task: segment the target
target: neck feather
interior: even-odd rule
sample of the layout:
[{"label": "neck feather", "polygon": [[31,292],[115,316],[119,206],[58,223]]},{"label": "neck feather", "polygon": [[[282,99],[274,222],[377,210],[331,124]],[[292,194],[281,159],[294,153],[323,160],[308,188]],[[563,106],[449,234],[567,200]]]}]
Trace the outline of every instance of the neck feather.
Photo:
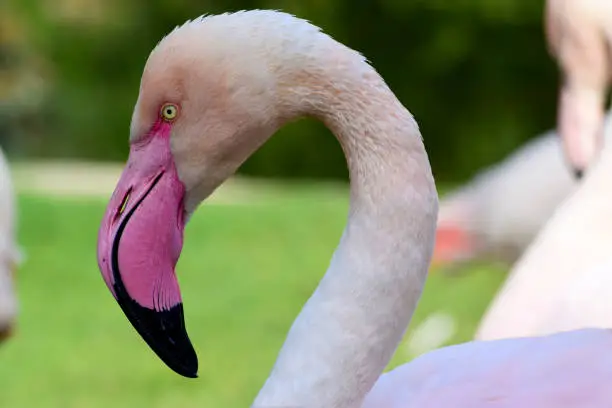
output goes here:
[{"label": "neck feather", "polygon": [[252,407],[327,407],[350,408],[359,406],[390,360],[402,337],[411,318],[423,288],[433,248],[438,204],[432,173],[416,122],[391,92],[377,73],[362,60],[355,62],[356,53],[342,58],[336,54],[325,75],[306,75],[310,85],[306,94],[303,87],[285,90],[288,100],[293,95],[308,107],[298,109],[299,113],[318,117],[332,130],[341,144],[347,158],[351,181],[351,198],[348,223],[326,274],[292,326],[269,378],[256,399]]}]

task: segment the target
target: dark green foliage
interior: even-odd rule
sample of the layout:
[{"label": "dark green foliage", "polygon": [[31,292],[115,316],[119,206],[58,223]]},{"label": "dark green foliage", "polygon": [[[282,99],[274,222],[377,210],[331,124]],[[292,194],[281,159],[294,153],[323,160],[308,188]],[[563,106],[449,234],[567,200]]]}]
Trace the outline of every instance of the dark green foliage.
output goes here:
[{"label": "dark green foliage", "polygon": [[[34,156],[82,157],[103,160],[122,160],[126,159],[128,130],[132,107],[136,99],[142,67],[150,51],[164,34],[185,20],[202,14],[253,8],[274,8],[294,13],[310,20],[341,41],[364,53],[419,121],[437,179],[458,182],[482,166],[497,161],[528,139],[554,126],[558,70],[546,51],[542,25],[542,3],[523,0],[313,0],[300,2],[287,0],[196,0],[164,1],[136,0],[123,3],[118,1],[108,1],[112,17],[106,24],[60,23],[45,19],[36,1],[19,2],[19,11],[35,23],[34,43],[53,67],[53,87],[39,115],[45,119],[43,131],[31,132],[19,139],[20,150]],[[345,178],[347,171],[340,147],[324,127],[312,121],[302,121],[286,128],[244,165],[241,171],[248,174],[280,177]]]}]

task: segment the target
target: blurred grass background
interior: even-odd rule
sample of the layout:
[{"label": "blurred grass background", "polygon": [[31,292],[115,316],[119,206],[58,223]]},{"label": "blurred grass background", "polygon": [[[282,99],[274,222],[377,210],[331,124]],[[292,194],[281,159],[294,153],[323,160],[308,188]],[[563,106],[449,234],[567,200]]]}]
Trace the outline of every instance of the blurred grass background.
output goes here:
[{"label": "blurred grass background", "polygon": [[[293,186],[286,193],[261,196],[254,204],[205,205],[197,212],[186,231],[186,243],[177,268],[186,311],[186,324],[200,360],[199,379],[187,380],[169,371],[137,335],[106,288],[97,269],[95,255],[98,223],[106,206],[102,200],[53,198],[29,194],[20,196],[21,222],[20,238],[27,251],[27,261],[18,273],[18,287],[22,309],[16,336],[0,348],[0,406],[15,408],[80,408],[247,407],[267,377],[291,323],[321,278],[340,236],[345,219],[348,202],[344,194],[310,185]],[[442,311],[454,317],[458,328],[450,343],[469,340],[483,311],[504,276],[500,271],[484,267],[460,278],[432,274],[411,327],[415,327],[428,315]],[[406,362],[412,357],[404,344],[397,351],[390,367]]]}]

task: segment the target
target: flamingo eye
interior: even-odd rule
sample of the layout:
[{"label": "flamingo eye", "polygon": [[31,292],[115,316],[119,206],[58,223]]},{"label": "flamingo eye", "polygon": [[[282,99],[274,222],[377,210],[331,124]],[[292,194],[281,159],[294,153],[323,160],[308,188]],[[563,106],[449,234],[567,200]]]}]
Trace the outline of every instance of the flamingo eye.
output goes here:
[{"label": "flamingo eye", "polygon": [[163,120],[170,122],[174,120],[177,117],[178,113],[178,108],[176,105],[172,104],[166,104],[162,106],[161,112],[161,116]]}]

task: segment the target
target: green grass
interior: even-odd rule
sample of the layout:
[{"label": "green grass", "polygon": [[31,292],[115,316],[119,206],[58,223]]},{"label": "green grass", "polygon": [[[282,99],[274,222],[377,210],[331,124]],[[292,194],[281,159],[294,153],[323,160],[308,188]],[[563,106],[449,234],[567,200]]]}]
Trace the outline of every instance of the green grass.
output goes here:
[{"label": "green grass", "polygon": [[[187,228],[185,246],[178,267],[186,311],[187,326],[200,360],[200,377],[195,380],[184,379],[167,369],[133,330],[105,286],[97,269],[95,250],[98,224],[104,209],[105,202],[65,200],[29,196],[20,198],[20,238],[28,258],[19,273],[18,289],[21,302],[21,315],[16,336],[0,348],[0,408],[122,408],[195,407],[228,408],[248,406],[265,380],[291,323],[323,274],[346,221],[347,200],[344,194],[325,189],[299,188],[253,205],[214,206],[207,205],[200,208]],[[458,319],[459,329],[452,342],[469,340],[483,311],[503,277],[501,273],[485,268],[460,277],[431,276],[413,322],[412,328],[433,311],[446,311]],[[401,346],[392,362],[392,366],[410,360]]]}]

